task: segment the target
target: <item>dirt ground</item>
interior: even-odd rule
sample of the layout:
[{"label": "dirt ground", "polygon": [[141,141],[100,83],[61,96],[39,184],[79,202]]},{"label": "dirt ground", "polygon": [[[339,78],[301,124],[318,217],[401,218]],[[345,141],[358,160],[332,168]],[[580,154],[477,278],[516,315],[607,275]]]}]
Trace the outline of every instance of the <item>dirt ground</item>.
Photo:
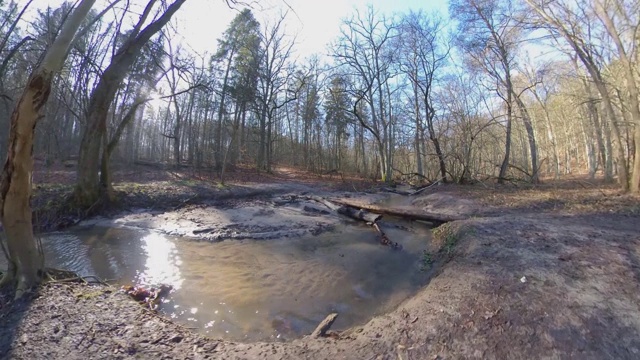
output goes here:
[{"label": "dirt ground", "polygon": [[[32,296],[14,303],[6,292],[0,295],[0,358],[32,359],[45,358],[131,358],[310,359],[446,359],[471,358],[494,359],[568,358],[591,359],[638,359],[640,353],[640,198],[618,192],[615,186],[576,178],[551,182],[536,187],[521,185],[434,186],[417,195],[398,199],[388,205],[412,206],[426,211],[463,216],[467,219],[446,224],[433,231],[439,250],[433,258],[430,283],[392,312],[328,338],[312,339],[308,337],[284,343],[238,343],[206,338],[144,309],[113,288],[75,284],[47,284]],[[383,201],[387,195],[372,188],[370,183],[332,178],[318,179],[287,169],[272,177],[237,179],[229,187],[220,187],[203,179],[167,174],[141,184],[125,183],[117,189],[129,192],[119,210],[128,209],[135,220],[136,208],[144,208],[181,219],[190,216],[196,230],[197,209],[218,206],[250,197],[253,205],[259,204],[259,200],[290,193],[316,192],[360,197],[369,201]],[[40,194],[51,194],[54,186],[44,183]]]}]

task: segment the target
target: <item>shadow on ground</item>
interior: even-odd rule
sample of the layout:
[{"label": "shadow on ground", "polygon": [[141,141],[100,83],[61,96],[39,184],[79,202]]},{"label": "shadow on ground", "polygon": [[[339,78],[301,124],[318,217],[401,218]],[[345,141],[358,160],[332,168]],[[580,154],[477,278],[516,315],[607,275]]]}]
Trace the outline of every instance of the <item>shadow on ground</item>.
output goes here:
[{"label": "shadow on ground", "polygon": [[12,351],[15,347],[28,342],[28,337],[24,336],[16,338],[18,329],[25,315],[30,309],[33,299],[39,296],[38,291],[24,295],[20,300],[14,300],[14,291],[6,287],[0,290],[0,359],[10,359]]}]

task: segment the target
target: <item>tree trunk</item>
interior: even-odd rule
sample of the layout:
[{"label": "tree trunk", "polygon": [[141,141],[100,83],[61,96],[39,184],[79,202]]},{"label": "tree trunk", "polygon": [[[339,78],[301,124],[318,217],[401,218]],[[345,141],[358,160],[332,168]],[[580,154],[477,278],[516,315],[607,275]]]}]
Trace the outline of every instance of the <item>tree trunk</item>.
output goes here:
[{"label": "tree trunk", "polygon": [[617,152],[618,156],[617,163],[618,181],[623,190],[627,191],[630,189],[627,161],[622,139],[616,119],[615,111],[614,111],[609,94],[604,83],[601,78],[597,80],[593,79],[601,95],[603,104],[605,111],[608,116],[610,125],[615,139],[617,143]]},{"label": "tree trunk", "polygon": [[0,179],[0,221],[4,227],[7,243],[7,251],[9,258],[8,270],[0,282],[2,284],[16,284],[16,298],[21,296],[32,287],[38,284],[42,275],[44,264],[43,254],[37,245],[33,232],[30,200],[32,185],[33,157],[33,144],[35,128],[42,109],[46,103],[50,94],[52,80],[55,74],[61,69],[69,47],[78,29],[96,0],[83,0],[75,9],[63,26],[58,37],[47,51],[42,63],[31,75],[23,92],[12,114],[7,158]]},{"label": "tree trunk", "polygon": [[541,100],[536,93],[536,97],[543,108],[547,130],[547,136],[552,148],[553,161],[554,177],[557,180],[560,176],[560,168],[558,150],[556,139],[556,136],[553,124],[551,120],[547,106]]},{"label": "tree trunk", "polygon": [[44,263],[43,254],[38,250],[32,227],[32,215],[30,203],[33,162],[32,154],[35,126],[41,110],[49,95],[53,73],[40,70],[33,74],[11,117],[11,124],[8,155],[3,171],[0,186],[0,219],[4,227],[7,239],[7,247],[10,263],[9,270],[3,279],[4,284],[17,281],[17,287],[20,292],[26,290],[39,283]]},{"label": "tree trunk", "polygon": [[101,148],[100,140],[106,129],[107,114],[118,88],[145,44],[149,41],[152,36],[159,32],[186,0],[175,0],[158,19],[146,26],[144,30],[140,31],[151,9],[152,1],[148,4],[138,23],[129,37],[114,56],[110,64],[103,73],[90,97],[86,120],[86,127],[82,137],[79,155],[75,196],[76,204],[82,207],[90,206],[100,199],[101,189],[99,176]]},{"label": "tree trunk", "polygon": [[267,103],[263,102],[260,114],[259,129],[260,133],[258,155],[257,160],[258,164],[258,171],[266,170],[266,146],[267,136],[266,131]]},{"label": "tree trunk", "polygon": [[265,144],[265,170],[267,173],[271,173],[272,161],[272,137],[273,119],[273,115],[271,110],[267,112],[269,115],[267,119],[267,125],[266,123],[267,128]]},{"label": "tree trunk", "polygon": [[589,173],[589,178],[594,180],[597,169],[596,150],[592,140],[593,136],[591,132],[587,130],[587,126],[583,120],[582,123],[582,132],[585,145],[585,149],[587,161],[587,169]]},{"label": "tree trunk", "polygon": [[603,136],[603,126],[601,122],[598,110],[596,106],[596,99],[591,97],[591,91],[587,82],[583,78],[583,84],[590,97],[586,105],[589,113],[589,118],[591,119],[594,129],[600,157],[601,164],[604,170],[605,181],[609,182],[613,181],[613,171],[610,148],[610,136],[608,130],[605,129],[607,137]]},{"label": "tree trunk", "polygon": [[220,178],[220,183],[224,185],[224,177],[227,165],[227,161],[230,153],[236,141],[238,130],[240,126],[241,110],[237,108],[234,114],[233,128],[231,136],[230,141],[227,147],[224,152],[224,155],[222,159],[219,178]]},{"label": "tree trunk", "polygon": [[[216,168],[220,169],[222,165],[223,149],[223,127],[224,115],[226,114],[225,101],[227,92],[228,82],[231,66],[232,61],[235,54],[235,45],[231,50],[228,59],[222,86],[221,98],[219,106],[217,123],[216,130],[216,149],[214,159],[215,157]],[[224,155],[226,158],[226,151]]]},{"label": "tree trunk", "polygon": [[507,112],[506,136],[505,141],[505,154],[501,165],[500,170],[498,177],[498,183],[503,183],[506,178],[506,173],[509,166],[509,162],[511,147],[512,118],[512,110],[511,95],[512,93],[510,88],[509,88],[506,102]]},{"label": "tree trunk", "polygon": [[174,96],[173,101],[174,107],[175,113],[176,111],[175,118],[175,123],[173,131],[173,138],[174,142],[173,146],[174,164],[176,169],[179,169],[181,161],[181,124],[182,120],[181,118],[180,109],[177,96]]},{"label": "tree trunk", "polygon": [[[596,6],[601,19],[604,24],[607,31],[614,42],[618,51],[626,80],[626,87],[628,91],[629,110],[631,117],[631,122],[634,126],[634,133],[635,151],[630,183],[628,186],[632,193],[640,193],[640,97],[640,91],[637,85],[637,63],[634,64],[625,47],[612,18],[602,3],[598,2]],[[636,33],[636,41],[640,42],[640,39]],[[635,50],[637,57],[637,48]]]},{"label": "tree trunk", "polygon": [[421,149],[421,139],[422,129],[419,98],[418,86],[415,81],[413,85],[414,95],[415,121],[415,125],[416,127],[415,132],[414,143],[415,153],[416,169],[416,173],[420,175],[424,175],[423,168]]},{"label": "tree trunk", "polygon": [[100,183],[106,190],[106,194],[109,198],[109,202],[114,200],[114,195],[112,186],[110,164],[110,159],[113,152],[118,144],[125,129],[134,119],[140,105],[144,104],[148,99],[138,98],[127,112],[117,127],[114,133],[109,141],[104,140],[104,151],[102,155],[101,164]]},{"label": "tree trunk", "polygon": [[435,111],[429,102],[429,99],[426,95],[424,99],[424,104],[426,108],[426,114],[427,128],[429,135],[429,137],[434,146],[439,166],[440,174],[442,181],[446,181],[446,176],[447,172],[446,168],[445,157],[443,152],[441,148],[440,142],[436,134],[434,125],[433,120],[435,115]]},{"label": "tree trunk", "polygon": [[535,134],[531,118],[526,107],[524,103],[518,96],[514,94],[514,97],[517,104],[521,113],[524,125],[526,131],[529,148],[531,164],[532,168],[531,173],[531,182],[535,184],[539,182],[537,146],[536,143]]}]

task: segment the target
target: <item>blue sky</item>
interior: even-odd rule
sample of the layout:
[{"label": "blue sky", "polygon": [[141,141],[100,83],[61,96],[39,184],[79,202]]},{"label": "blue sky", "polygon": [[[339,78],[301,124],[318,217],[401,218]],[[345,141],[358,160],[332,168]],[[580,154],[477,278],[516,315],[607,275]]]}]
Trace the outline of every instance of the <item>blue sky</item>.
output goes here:
[{"label": "blue sky", "polygon": [[[338,36],[341,20],[353,14],[354,9],[364,9],[370,4],[379,12],[388,15],[421,9],[427,12],[438,11],[443,15],[447,15],[447,0],[420,1],[416,0],[239,0],[251,4],[255,15],[262,24],[270,19],[277,18],[281,12],[290,10],[286,22],[286,30],[289,35],[297,35],[297,52],[300,57],[306,57],[314,53],[326,54],[326,45]],[[179,33],[177,37],[187,46],[199,53],[215,53],[217,41],[237,12],[227,6],[224,0],[188,0],[176,15]],[[35,7],[44,8],[48,5],[56,8],[65,0],[35,0]],[[94,8],[99,11],[111,0],[98,0]],[[146,0],[131,0],[132,4],[140,9],[146,4]],[[19,3],[27,0],[18,0]]]},{"label": "blue sky", "polygon": [[[421,9],[427,12],[438,11],[445,16],[447,12],[447,0],[424,1],[412,0],[267,0],[262,0],[253,5],[254,12],[259,21],[263,23],[278,16],[281,11],[286,11],[290,6],[291,10],[287,17],[287,32],[291,35],[297,34],[297,50],[299,56],[306,57],[313,53],[325,53],[327,44],[338,36],[341,21],[352,14],[355,9],[364,9],[370,4],[379,12],[390,15],[394,13],[406,12],[411,9],[416,10]],[[235,15],[235,11],[228,8],[222,0],[188,0],[178,14],[180,34],[184,41],[199,52],[207,50],[211,52],[215,51],[216,41]]]}]

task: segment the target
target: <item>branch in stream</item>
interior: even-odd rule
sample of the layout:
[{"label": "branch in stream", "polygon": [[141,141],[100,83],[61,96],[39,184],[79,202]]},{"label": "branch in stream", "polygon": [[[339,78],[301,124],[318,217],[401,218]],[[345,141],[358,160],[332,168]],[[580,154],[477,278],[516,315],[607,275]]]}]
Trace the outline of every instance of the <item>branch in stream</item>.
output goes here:
[{"label": "branch in stream", "polygon": [[316,328],[312,333],[310,337],[315,338],[321,337],[326,335],[326,333],[335,321],[338,316],[338,314],[336,313],[332,313],[327,316]]},{"label": "branch in stream", "polygon": [[299,198],[307,200],[312,200],[324,204],[325,206],[339,214],[346,216],[359,221],[363,221],[374,227],[381,237],[380,242],[384,245],[389,246],[395,249],[401,249],[400,245],[391,241],[381,228],[378,223],[382,216],[381,214],[377,214],[355,207],[348,205],[337,205],[333,202],[317,196],[305,196]]},{"label": "branch in stream", "polygon": [[384,232],[376,221],[375,223],[374,221],[373,225],[376,230],[377,230],[381,237],[380,242],[381,240],[381,244],[392,247],[392,248],[397,249],[401,249],[401,245],[396,242],[392,242]]}]

